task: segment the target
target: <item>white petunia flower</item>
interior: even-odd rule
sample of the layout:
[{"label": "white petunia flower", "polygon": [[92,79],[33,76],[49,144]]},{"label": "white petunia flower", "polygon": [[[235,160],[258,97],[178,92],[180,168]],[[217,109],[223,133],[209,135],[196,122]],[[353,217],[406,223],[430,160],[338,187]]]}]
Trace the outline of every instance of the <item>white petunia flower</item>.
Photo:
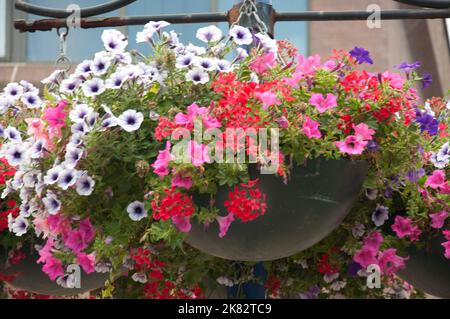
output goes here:
[{"label": "white petunia flower", "polygon": [[61,208],[61,203],[58,199],[54,193],[49,191],[46,196],[46,197],[43,198],[42,201],[48,214],[53,215],[54,215],[58,214]]},{"label": "white petunia flower", "polygon": [[15,82],[7,84],[3,91],[6,97],[9,98],[13,100],[17,100],[18,99],[23,95],[24,91],[23,87],[19,84]]},{"label": "white petunia flower", "polygon": [[5,156],[8,162],[11,166],[18,166],[28,161],[27,153],[27,149],[24,144],[12,144],[7,148]]},{"label": "white petunia flower", "polygon": [[64,169],[59,175],[58,181],[57,183],[60,188],[64,190],[66,190],[75,184],[77,180],[78,176],[78,172],[74,169]]},{"label": "white petunia flower", "polygon": [[75,72],[76,75],[81,75],[86,76],[93,72],[91,67],[92,63],[92,61],[90,60],[85,60],[82,62],[76,67]]},{"label": "white petunia flower", "polygon": [[211,42],[215,42],[219,41],[222,37],[222,32],[219,28],[214,25],[209,26],[198,29],[196,36],[199,40],[200,40],[207,43]]},{"label": "white petunia flower", "polygon": [[231,63],[229,61],[225,60],[218,60],[216,64],[217,70],[221,72],[231,72],[232,70]]},{"label": "white petunia flower", "polygon": [[21,97],[21,101],[27,108],[34,109],[42,107],[43,103],[41,99],[36,93],[32,92],[27,92]]},{"label": "white petunia flower", "polygon": [[79,148],[73,147],[67,147],[65,157],[65,161],[63,165],[68,168],[71,169],[75,168],[82,157],[83,155],[83,150]]},{"label": "white petunia flower", "polygon": [[144,25],[144,29],[150,29],[156,31],[158,31],[170,25],[170,23],[165,21],[150,21],[150,22]]},{"label": "white petunia flower", "polygon": [[16,128],[10,126],[5,129],[4,129],[3,133],[6,139],[7,138],[9,140],[14,143],[19,143],[22,141],[21,134]]},{"label": "white petunia flower", "polygon": [[41,81],[41,83],[46,84],[59,84],[60,81],[63,77],[64,70],[55,70],[50,76]]},{"label": "white petunia flower", "polygon": [[83,174],[83,175],[79,177],[76,183],[76,190],[79,195],[84,196],[90,196],[94,190],[95,182],[93,179],[86,174]]},{"label": "white petunia flower", "polygon": [[207,71],[212,71],[216,69],[217,65],[216,60],[211,58],[207,58],[206,57],[202,58],[197,58],[194,60],[194,64],[198,67]]},{"label": "white petunia flower", "polygon": [[197,68],[190,71],[186,74],[186,80],[192,82],[197,85],[198,84],[204,84],[208,83],[210,79],[208,73],[207,74],[204,70]]},{"label": "white petunia flower", "polygon": [[27,217],[32,216],[30,215],[38,210],[38,206],[36,202],[33,200],[28,202],[23,202],[20,207],[20,215],[26,218]]},{"label": "white petunia flower", "polygon": [[156,31],[152,29],[144,29],[144,30],[137,33],[136,36],[136,43],[151,43],[152,41],[153,36]]},{"label": "white petunia flower", "polygon": [[103,93],[105,90],[105,86],[104,81],[98,78],[94,78],[90,80],[85,82],[82,87],[85,96],[89,97],[93,97]]},{"label": "white petunia flower", "polygon": [[93,128],[97,121],[99,114],[96,112],[92,112],[86,119],[86,121],[87,125],[91,128]]},{"label": "white petunia flower", "polygon": [[258,32],[255,36],[259,41],[264,50],[268,53],[274,53],[275,57],[276,55],[277,57],[278,49],[277,41],[269,36],[265,34],[259,33]]},{"label": "white petunia flower", "polygon": [[11,106],[13,106],[10,99],[3,96],[0,96],[0,114],[2,114],[6,113]]},{"label": "white petunia flower", "polygon": [[60,87],[60,92],[64,94],[71,94],[79,87],[81,83],[80,79],[74,78],[70,78],[62,81]]},{"label": "white petunia flower", "polygon": [[141,113],[134,110],[129,110],[125,112],[118,118],[118,125],[123,129],[128,132],[132,132],[138,130],[140,127],[144,119],[144,115]]},{"label": "white petunia flower", "polygon": [[128,44],[127,38],[119,31],[114,29],[111,29],[103,31],[101,38],[103,42],[105,49],[108,51],[120,53],[124,51]]},{"label": "white petunia flower", "polygon": [[191,53],[189,54],[183,55],[178,57],[176,60],[176,67],[180,69],[182,68],[186,68],[193,64],[195,57],[195,55]]},{"label": "white petunia flower", "polygon": [[132,58],[130,53],[128,52],[123,52],[119,53],[116,53],[115,58],[116,61],[123,64],[128,65],[132,63]]},{"label": "white petunia flower", "polygon": [[23,217],[22,216],[18,216],[14,221],[12,224],[12,231],[16,236],[20,237],[27,233],[28,226],[29,224],[27,220]]},{"label": "white petunia flower", "polygon": [[229,34],[233,39],[234,42],[238,45],[249,45],[253,42],[253,38],[252,34],[249,29],[238,25],[235,25],[230,29]]},{"label": "white petunia flower", "polygon": [[18,83],[23,87],[23,92],[25,93],[29,93],[29,92],[33,93],[37,95],[39,95],[39,89],[35,87],[32,83],[31,83],[27,81],[23,80]]},{"label": "white petunia flower", "polygon": [[63,170],[64,169],[60,166],[56,166],[49,170],[48,170],[46,175],[44,178],[44,183],[47,185],[52,185],[56,184],[59,178],[60,174]]},{"label": "white petunia flower", "polygon": [[94,109],[85,104],[79,104],[74,107],[74,108],[69,114],[69,116],[70,120],[74,123],[83,123],[88,116],[95,111],[94,110]]},{"label": "white petunia flower", "polygon": [[127,210],[128,213],[130,217],[133,221],[139,221],[147,217],[148,215],[143,203],[138,201],[136,201],[128,205]]},{"label": "white petunia flower", "polygon": [[91,128],[84,122],[82,123],[76,123],[71,126],[71,130],[72,134],[77,134],[84,135],[91,131]]},{"label": "white petunia flower", "polygon": [[116,72],[113,74],[112,74],[110,78],[106,80],[105,85],[106,83],[106,88],[111,89],[120,89],[124,83],[128,80],[129,76],[126,72],[122,71],[120,72]]},{"label": "white petunia flower", "polygon": [[185,48],[186,53],[190,53],[196,55],[204,55],[206,53],[206,49],[203,47],[196,46],[191,43],[189,43]]},{"label": "white petunia flower", "polygon": [[109,57],[106,57],[102,55],[97,55],[99,56],[95,57],[91,64],[91,68],[95,76],[100,76],[106,73],[111,64],[111,61]]},{"label": "white petunia flower", "polygon": [[82,145],[83,143],[83,135],[78,133],[79,134],[73,134],[70,138],[69,144],[66,146],[71,147],[77,147]]}]

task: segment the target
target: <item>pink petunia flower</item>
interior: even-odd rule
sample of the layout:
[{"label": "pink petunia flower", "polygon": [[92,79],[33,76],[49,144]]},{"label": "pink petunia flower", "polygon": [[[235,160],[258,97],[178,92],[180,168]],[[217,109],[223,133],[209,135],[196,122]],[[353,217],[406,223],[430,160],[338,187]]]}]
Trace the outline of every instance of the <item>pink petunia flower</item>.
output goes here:
[{"label": "pink petunia flower", "polygon": [[88,247],[88,243],[85,239],[84,234],[85,233],[79,230],[72,230],[74,231],[70,231],[64,239],[64,243],[66,247],[70,249],[75,253],[79,253]]},{"label": "pink petunia flower", "polygon": [[262,93],[257,91],[256,96],[263,104],[263,108],[264,110],[268,110],[268,108],[274,105],[281,105],[281,101],[278,99],[277,95],[271,92],[272,91],[269,91],[265,92]]},{"label": "pink petunia flower", "polygon": [[445,249],[445,253],[444,254],[445,258],[450,259],[450,241],[446,241],[448,242],[445,242],[441,244],[444,248]]},{"label": "pink petunia flower", "polygon": [[368,143],[367,141],[362,141],[357,137],[353,135],[346,137],[345,141],[341,142],[335,142],[336,147],[340,150],[340,152],[344,154],[355,155],[359,155],[363,153],[365,148]]},{"label": "pink petunia flower", "polygon": [[180,232],[186,233],[190,232],[191,228],[192,228],[189,217],[181,216],[173,216],[172,218],[172,222]]},{"label": "pink petunia flower", "polygon": [[406,217],[396,216],[394,223],[391,227],[391,228],[396,234],[399,238],[402,238],[409,237],[411,241],[416,241],[418,240],[420,235],[421,235],[421,231],[417,226],[413,224],[411,219]]},{"label": "pink petunia flower", "polygon": [[56,107],[49,107],[45,109],[43,119],[47,121],[49,127],[52,132],[60,132],[61,128],[62,128],[66,125],[65,122],[68,113],[64,111],[67,105],[67,101],[60,101]]},{"label": "pink petunia flower", "polygon": [[321,66],[320,61],[320,55],[317,54],[306,58],[302,55],[298,55],[298,64],[295,71],[305,75],[310,75],[314,73],[318,68],[319,70]]},{"label": "pink petunia flower", "polygon": [[364,239],[363,246],[374,251],[374,252],[378,252],[379,249],[384,239],[380,232],[376,231],[375,231],[371,233]]},{"label": "pink petunia flower", "polygon": [[154,169],[154,173],[160,176],[161,177],[163,177],[169,174],[169,163],[172,159],[172,156],[170,151],[171,147],[171,142],[167,140],[166,147],[163,151],[159,151],[159,154],[156,161],[151,165]]},{"label": "pink petunia flower", "polygon": [[250,63],[250,69],[260,74],[264,74],[267,70],[275,66],[276,64],[276,58],[274,53],[270,51],[270,53],[265,54],[254,59],[255,60]]},{"label": "pink petunia flower", "polygon": [[231,224],[234,220],[235,219],[234,214],[231,214],[231,213],[224,217],[217,217],[217,218],[219,225],[220,230],[219,235],[220,238],[224,238],[226,235]]},{"label": "pink petunia flower", "polygon": [[362,123],[358,125],[353,127],[355,134],[360,140],[364,141],[368,141],[372,140],[374,133],[375,135],[375,130],[371,129],[370,129],[368,125],[364,123]]},{"label": "pink petunia flower", "polygon": [[304,75],[300,72],[294,72],[290,78],[286,77],[282,79],[283,83],[295,89],[298,89],[299,87],[299,82],[303,79]]},{"label": "pink petunia flower", "polygon": [[366,246],[363,246],[353,257],[354,261],[361,265],[361,267],[366,268],[370,265],[373,264],[378,264],[377,257],[376,259],[377,252],[370,248]]},{"label": "pink petunia flower", "polygon": [[188,176],[187,177],[183,177],[182,175],[178,173],[173,177],[171,186],[174,187],[178,187],[182,188],[189,189],[192,187],[193,181],[192,183],[192,178]]},{"label": "pink petunia flower", "polygon": [[96,256],[95,252],[94,252],[90,254],[80,253],[77,256],[77,261],[86,274],[90,274],[94,272],[95,270],[95,260]]},{"label": "pink petunia flower", "polygon": [[44,263],[44,264],[53,257],[52,252],[54,242],[52,238],[49,238],[46,243],[44,247],[38,252],[40,257],[37,261],[38,264]]},{"label": "pink petunia flower", "polygon": [[450,241],[450,230],[445,230],[442,232],[444,236],[447,241]]},{"label": "pink petunia flower", "polygon": [[335,95],[330,93],[325,97],[321,94],[313,94],[309,100],[309,104],[316,106],[319,113],[323,113],[330,109],[337,107],[337,99]]},{"label": "pink petunia flower", "polygon": [[404,81],[405,81],[403,77],[400,74],[392,73],[388,71],[387,71],[382,74],[382,79],[385,81],[389,82],[390,86],[395,89],[403,89]]},{"label": "pink petunia flower", "polygon": [[217,128],[221,127],[220,122],[215,118],[209,115],[208,109],[204,107],[199,107],[196,103],[189,105],[187,114],[179,113],[175,116],[175,122],[177,125],[181,125],[189,129],[193,129],[195,120],[198,118],[202,118],[203,124],[207,129],[213,128]]},{"label": "pink petunia flower", "polygon": [[91,222],[89,218],[86,218],[79,223],[79,229],[85,241],[89,244],[94,239],[95,235],[95,229]]},{"label": "pink petunia flower", "polygon": [[53,257],[48,257],[45,264],[42,269],[42,271],[48,275],[50,279],[54,281],[55,280],[59,277],[64,275],[63,266],[62,268],[62,263],[60,260]]},{"label": "pink petunia flower", "polygon": [[437,229],[441,229],[444,225],[445,220],[446,220],[449,215],[449,214],[447,211],[443,210],[443,211],[436,213],[430,215],[431,221],[431,227]]},{"label": "pink petunia flower", "polygon": [[206,145],[200,144],[196,141],[192,141],[188,142],[187,150],[187,154],[189,159],[194,166],[199,167],[203,165],[205,163],[209,163],[210,159],[208,153],[208,148]]},{"label": "pink petunia flower", "polygon": [[303,133],[309,138],[320,138],[323,136],[322,135],[319,129],[320,124],[307,116],[305,116],[305,121],[303,124]]},{"label": "pink petunia flower", "polygon": [[445,186],[446,182],[445,173],[443,170],[435,170],[431,176],[429,176],[425,184],[426,187],[430,187],[433,189],[438,189]]},{"label": "pink petunia flower", "polygon": [[381,269],[384,274],[389,275],[396,273],[398,270],[406,268],[405,267],[405,261],[409,259],[408,258],[404,258],[397,255],[396,253],[397,253],[396,249],[390,248],[389,248],[380,253],[378,257],[378,263]]}]

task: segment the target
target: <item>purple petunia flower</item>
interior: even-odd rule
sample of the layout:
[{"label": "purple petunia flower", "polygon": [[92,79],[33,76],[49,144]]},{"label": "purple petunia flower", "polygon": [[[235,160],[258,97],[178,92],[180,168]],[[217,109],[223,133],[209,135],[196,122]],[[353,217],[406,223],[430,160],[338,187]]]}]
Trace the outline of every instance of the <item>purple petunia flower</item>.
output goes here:
[{"label": "purple petunia flower", "polygon": [[371,151],[375,152],[379,150],[380,149],[379,145],[376,141],[372,140],[368,142],[367,147],[368,150]]},{"label": "purple petunia flower", "polygon": [[300,296],[301,299],[318,299],[318,297],[320,293],[321,290],[319,286],[316,285],[316,286],[311,287],[309,290],[304,293],[301,293]]},{"label": "purple petunia flower", "polygon": [[420,67],[421,66],[421,62],[419,61],[415,61],[417,62],[411,63],[404,62],[397,66],[397,68],[405,71],[405,73],[410,74],[411,72],[412,71]]},{"label": "purple petunia flower", "polygon": [[373,213],[372,216],[372,220],[377,227],[378,227],[382,226],[389,217],[389,211],[387,207],[386,206],[378,205],[377,206],[377,207]]},{"label": "purple petunia flower", "polygon": [[439,130],[439,123],[436,119],[435,117],[430,114],[417,110],[416,113],[416,122],[420,124],[421,128],[422,133],[423,132],[427,131],[431,136],[435,136],[438,134]]},{"label": "purple petunia flower", "polygon": [[349,277],[356,277],[359,271],[363,268],[360,264],[356,262],[352,262],[348,267],[347,273]]},{"label": "purple petunia flower", "polygon": [[368,64],[373,64],[373,61],[371,57],[370,58],[370,53],[366,50],[362,48],[356,47],[354,49],[349,52],[351,56],[357,60],[359,64],[367,63]]},{"label": "purple petunia flower", "polygon": [[418,170],[412,170],[407,173],[405,177],[405,178],[411,182],[416,183],[418,182],[419,178],[425,176],[425,170],[422,168]]},{"label": "purple petunia flower", "polygon": [[421,82],[422,80],[422,88],[425,89],[431,86],[431,85],[433,81],[432,75],[429,73],[424,73]]}]

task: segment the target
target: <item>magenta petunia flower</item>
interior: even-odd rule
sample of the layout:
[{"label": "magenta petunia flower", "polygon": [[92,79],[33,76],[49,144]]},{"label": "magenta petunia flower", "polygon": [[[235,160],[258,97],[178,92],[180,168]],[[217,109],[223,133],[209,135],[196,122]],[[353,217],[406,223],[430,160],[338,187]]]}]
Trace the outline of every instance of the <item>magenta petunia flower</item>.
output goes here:
[{"label": "magenta petunia flower", "polygon": [[154,173],[160,176],[161,177],[163,177],[169,174],[169,168],[168,170],[169,163],[172,159],[172,156],[170,152],[171,146],[171,145],[170,141],[167,141],[165,150],[159,152],[157,159],[152,166],[154,169]]},{"label": "magenta petunia flower", "polygon": [[177,174],[173,177],[171,186],[174,187],[178,187],[182,188],[189,189],[192,187],[193,181],[192,183],[192,178],[188,176],[187,177],[183,177],[181,174]]},{"label": "magenta petunia flower", "polygon": [[250,63],[250,69],[258,73],[259,74],[263,74],[269,69],[275,66],[277,62],[276,60],[275,53],[271,52],[256,58],[254,61]]},{"label": "magenta petunia flower", "polygon": [[309,100],[309,104],[316,106],[319,113],[323,113],[330,109],[337,107],[337,98],[334,94],[328,93],[325,98],[324,95],[320,94],[313,94]]},{"label": "magenta petunia flower", "polygon": [[419,226],[413,225],[413,224],[411,219],[407,217],[396,216],[394,223],[391,227],[391,228],[396,234],[399,238],[402,238],[409,237],[411,241],[415,241],[418,240],[420,235],[421,235],[421,230],[417,227]]},{"label": "magenta petunia flower", "polygon": [[192,141],[188,142],[187,150],[187,154],[188,158],[194,166],[199,167],[203,165],[204,163],[208,163],[211,161],[208,152],[208,147],[195,141]]},{"label": "magenta petunia flower", "polygon": [[231,213],[224,217],[217,217],[217,218],[219,225],[220,230],[219,235],[220,238],[224,238],[227,233],[229,228],[231,224],[234,220],[235,219],[234,214],[231,214]]},{"label": "magenta petunia flower", "polygon": [[377,251],[375,251],[365,246],[363,246],[361,250],[360,250],[354,255],[353,260],[358,263],[361,267],[366,268],[370,265],[373,264],[378,264],[377,258],[376,257]]},{"label": "magenta petunia flower", "polygon": [[309,138],[320,138],[323,136],[322,135],[319,129],[319,123],[311,119],[307,116],[305,116],[305,121],[303,124],[303,133]]},{"label": "magenta petunia flower", "polygon": [[67,101],[60,101],[56,107],[50,107],[45,109],[43,119],[47,121],[49,128],[53,131],[58,131],[67,124],[64,123],[68,114],[68,113],[64,111],[67,105]]},{"label": "magenta petunia flower", "polygon": [[380,253],[378,257],[378,263],[383,273],[387,275],[395,274],[398,270],[406,268],[405,267],[405,261],[409,259],[408,258],[404,258],[397,255],[396,253],[396,249],[390,248],[389,248]]},{"label": "magenta petunia flower", "polygon": [[446,241],[448,242],[445,242],[441,244],[444,248],[445,249],[445,253],[444,254],[445,258],[450,259],[450,241]]},{"label": "magenta petunia flower", "polygon": [[359,139],[364,141],[368,141],[372,140],[374,133],[375,135],[375,130],[371,129],[370,128],[367,124],[363,123],[353,127],[355,132],[355,134]]},{"label": "magenta petunia flower", "polygon": [[344,154],[355,155],[359,155],[363,153],[366,146],[367,146],[368,142],[366,141],[362,141],[357,137],[353,135],[346,137],[345,141],[341,142],[335,142],[336,147],[340,150],[340,152]]},{"label": "magenta petunia flower", "polygon": [[187,233],[189,233],[192,227],[190,222],[190,218],[189,217],[181,216],[173,216],[172,218],[172,222],[180,232]]},{"label": "magenta petunia flower", "polygon": [[55,280],[59,277],[64,275],[63,266],[62,268],[62,263],[60,260],[53,257],[49,257],[46,261],[45,265],[43,266],[42,271],[48,275],[50,279],[54,281]]},{"label": "magenta petunia flower", "polygon": [[443,210],[443,211],[436,213],[430,215],[431,221],[431,227],[437,229],[441,229],[444,225],[445,220],[446,220],[449,215],[449,214],[447,211]]},{"label": "magenta petunia flower", "polygon": [[90,255],[83,253],[79,253],[77,256],[77,262],[86,273],[89,274],[93,273],[95,270],[95,260],[96,256],[94,251],[93,253],[89,254]]},{"label": "magenta petunia flower", "polygon": [[445,172],[442,170],[435,170],[431,176],[429,176],[425,184],[426,187],[430,187],[433,189],[438,189],[445,186],[446,182]]},{"label": "magenta petunia flower", "polygon": [[276,105],[281,105],[281,101],[278,98],[276,94],[269,91],[261,93],[260,92],[256,93],[256,97],[263,103],[263,108],[264,110],[268,110],[269,107]]}]

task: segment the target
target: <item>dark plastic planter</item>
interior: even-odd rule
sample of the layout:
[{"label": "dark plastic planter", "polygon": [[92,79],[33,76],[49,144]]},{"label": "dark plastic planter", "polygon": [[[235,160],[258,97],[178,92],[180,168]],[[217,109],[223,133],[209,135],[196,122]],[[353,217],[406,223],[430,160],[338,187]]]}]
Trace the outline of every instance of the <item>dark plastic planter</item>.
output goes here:
[{"label": "dark plastic planter", "polygon": [[64,288],[49,279],[49,278],[46,274],[42,272],[42,266],[35,262],[40,258],[36,253],[28,254],[26,258],[17,265],[5,268],[6,258],[6,253],[4,249],[0,248],[0,273],[6,275],[20,274],[10,283],[15,288],[38,294],[54,296],[71,296],[102,288],[109,277],[109,274],[92,273],[88,275],[81,270],[81,276],[80,289],[72,289]]},{"label": "dark plastic planter", "polygon": [[[282,179],[274,175],[260,175],[260,188],[267,196],[267,213],[248,223],[237,221],[233,222],[226,236],[222,239],[218,237],[219,229],[217,222],[213,223],[208,230],[198,223],[194,223],[186,241],[190,245],[208,254],[229,260],[244,261],[263,261],[274,260],[290,256],[302,251],[314,245],[331,233],[342,221],[349,212],[358,196],[367,173],[368,166],[366,162],[345,160],[335,160],[318,159],[309,161],[306,165],[295,167],[291,179],[287,185],[283,183]],[[223,216],[227,214],[222,202],[228,199],[230,188],[221,188],[216,196],[216,204]]]},{"label": "dark plastic planter", "polygon": [[408,252],[410,258],[406,263],[406,268],[399,273],[400,277],[407,281],[416,288],[436,297],[450,299],[450,260],[446,259],[444,255],[444,248],[440,245],[446,240],[442,235],[429,241],[428,245],[422,249],[410,248]]}]

